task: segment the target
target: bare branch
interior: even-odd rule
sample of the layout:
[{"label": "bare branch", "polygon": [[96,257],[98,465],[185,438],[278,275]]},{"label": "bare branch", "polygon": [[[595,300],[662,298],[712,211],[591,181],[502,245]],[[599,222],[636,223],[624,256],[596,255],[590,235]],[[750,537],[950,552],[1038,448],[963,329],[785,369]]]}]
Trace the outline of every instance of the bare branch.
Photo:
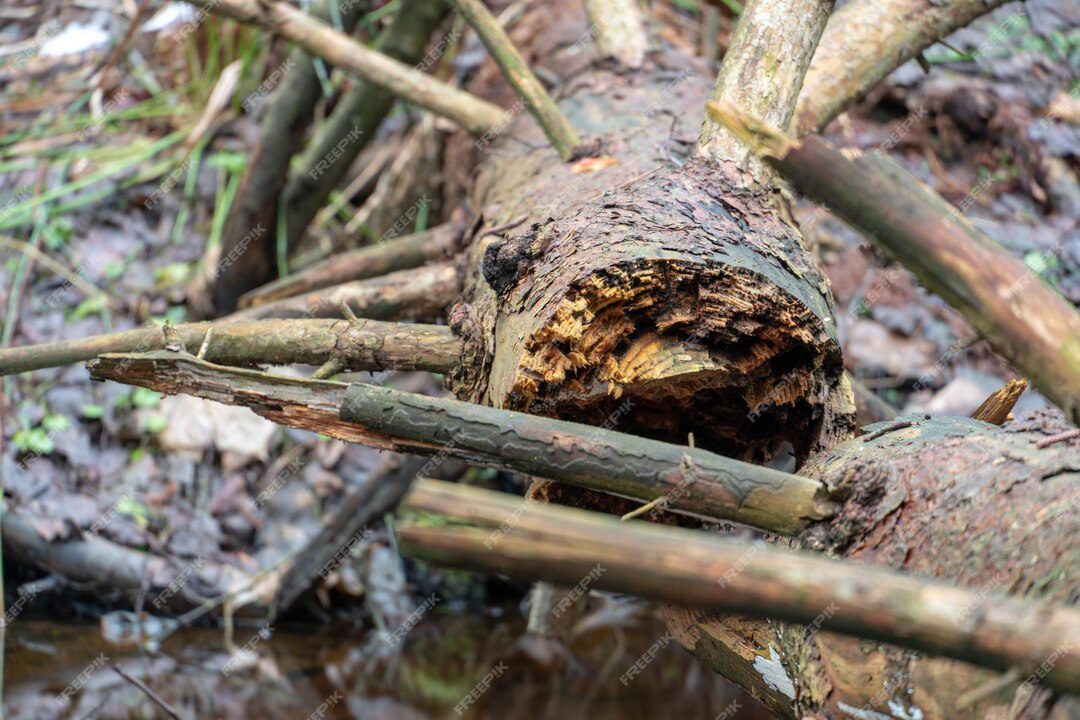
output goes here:
[{"label": "bare branch", "polygon": [[[626,523],[595,513],[541,504],[529,506],[513,496],[430,480],[416,482],[403,507],[474,525],[426,527],[418,523],[398,523],[397,534],[404,552],[428,561],[514,577],[574,585],[589,577],[590,587],[634,594],[655,600],[774,618],[882,641],[1001,670],[1019,667],[1026,673],[1047,666],[1044,683],[1063,692],[1080,693],[1080,611],[964,589],[860,563],[836,561],[806,552],[793,552],[708,536],[700,532],[643,523]],[[959,609],[978,606],[980,612],[968,622],[955,622]],[[497,529],[513,522],[508,533]]]},{"label": "bare branch", "polygon": [[301,380],[215,365],[181,353],[159,352],[147,354],[106,354],[88,364],[92,377],[142,386],[168,393],[186,393],[230,404],[243,405],[274,421],[311,430],[340,439],[408,453],[454,457],[469,463],[519,471],[564,483],[646,501],[665,496],[671,509],[701,516],[733,520],[780,533],[794,533],[835,510],[818,481],[726,458],[703,450],[688,448],[584,425],[443,398],[431,398],[367,384]]},{"label": "bare branch", "polygon": [[449,0],[476,32],[501,70],[503,75],[523,101],[563,160],[569,160],[580,141],[575,131],[514,46],[498,21],[480,0]]},{"label": "bare branch", "polygon": [[[320,364],[333,357],[341,360],[346,368],[354,370],[378,370],[388,368],[445,372],[459,361],[463,345],[448,327],[428,325],[390,323],[368,320],[355,323],[325,319],[301,319],[195,323],[176,326],[176,331],[184,347],[190,352],[198,351],[212,330],[213,336],[200,357],[219,364],[242,366],[262,364]],[[101,354],[123,352],[143,352],[164,348],[165,342],[162,327],[150,327],[76,340],[0,350],[0,376],[89,360]]]},{"label": "bare branch", "polygon": [[[952,0],[945,2],[930,0],[852,0],[838,10],[829,21],[805,78],[794,115],[793,131],[800,135],[819,131],[848,106],[860,99],[892,71],[938,41],[977,18],[1005,4],[1009,0]],[[783,128],[788,126],[773,117],[767,120]]]},{"label": "bare branch", "polygon": [[597,48],[601,55],[614,58],[621,64],[631,68],[638,68],[643,64],[649,41],[645,20],[638,0],[585,0],[585,6]]},{"label": "bare branch", "polygon": [[474,134],[481,134],[498,126],[504,113],[501,109],[468,93],[455,88],[371,49],[309,16],[287,2],[254,0],[217,0],[208,4],[210,10],[248,24],[256,25],[296,43],[310,53],[367,81],[386,88],[402,99],[449,119]]},{"label": "bare branch", "polygon": [[[729,103],[754,116],[784,128],[793,114],[797,97],[833,4],[832,0],[786,0],[779,2],[764,0],[750,0],[740,16],[710,98],[713,103]],[[717,161],[733,161],[748,170],[752,178],[763,182],[766,174],[764,166],[717,122],[707,117],[698,142],[697,155]]]}]

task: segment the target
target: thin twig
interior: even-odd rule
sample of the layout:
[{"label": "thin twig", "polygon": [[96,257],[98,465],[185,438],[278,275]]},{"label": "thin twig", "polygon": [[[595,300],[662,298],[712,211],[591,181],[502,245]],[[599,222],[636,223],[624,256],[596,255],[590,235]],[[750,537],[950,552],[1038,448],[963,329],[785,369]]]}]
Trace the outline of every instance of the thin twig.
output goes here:
[{"label": "thin twig", "polygon": [[1057,443],[1066,441],[1080,437],[1080,428],[1066,431],[1043,439],[1037,442],[1036,445],[1039,449],[1045,448]]},{"label": "thin twig", "polygon": [[306,15],[303,11],[283,1],[265,2],[260,0],[217,0],[206,5],[209,10],[264,29],[296,43],[309,53],[369,82],[386,88],[404,100],[451,120],[473,134],[482,134],[499,126],[505,113],[502,109],[395,60]]},{"label": "thin twig", "polygon": [[449,0],[477,33],[507,80],[524,102],[563,160],[570,160],[580,141],[575,131],[514,46],[498,21],[480,0]]},{"label": "thin twig", "polygon": [[891,423],[875,431],[862,436],[863,442],[869,442],[894,431],[910,427],[916,424],[912,421],[905,420]]},{"label": "thin twig", "polygon": [[206,354],[210,346],[210,343],[215,329],[211,326],[207,330],[201,345],[196,356],[200,359],[205,359]]},{"label": "thin twig", "polygon": [[177,711],[165,700],[148,686],[140,680],[132,676],[114,664],[109,667],[124,679],[135,686],[140,690],[174,720],[183,720]]}]

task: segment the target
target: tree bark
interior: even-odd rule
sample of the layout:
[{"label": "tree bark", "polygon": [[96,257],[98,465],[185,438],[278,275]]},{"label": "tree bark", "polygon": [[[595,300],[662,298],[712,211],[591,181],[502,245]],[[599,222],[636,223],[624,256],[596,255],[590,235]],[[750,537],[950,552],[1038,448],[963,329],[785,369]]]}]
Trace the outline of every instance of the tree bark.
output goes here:
[{"label": "tree bark", "polygon": [[[994,592],[1075,606],[1080,579],[1080,551],[1074,541],[1080,531],[1080,475],[1076,463],[1077,446],[1039,448],[1037,441],[1065,427],[1059,417],[1043,415],[999,427],[971,419],[910,416],[866,428],[867,434],[813,457],[799,473],[823,481],[832,491],[848,495],[841,512],[800,534],[797,546],[953,583],[975,590],[975,600],[952,609],[957,627],[972,627],[986,617],[988,599]],[[739,682],[781,717],[795,719],[810,716],[847,719],[859,712],[937,720],[958,720],[1006,717],[1012,707],[1020,718],[1073,717],[1080,709],[1075,698],[1057,700],[1057,709],[1023,710],[1032,674],[1044,675],[1043,661],[1056,667],[1054,653],[1019,666],[1020,678],[968,707],[957,707],[960,697],[997,679],[995,675],[972,667],[883,645],[842,638],[827,632],[806,633],[805,628],[673,607],[664,610],[677,639],[716,671]],[[759,671],[763,663],[778,660],[792,683],[792,693],[778,692]]]},{"label": "tree bark", "polygon": [[[698,445],[738,458],[764,461],[788,442],[799,458],[849,432],[854,409],[843,377],[826,282],[777,203],[771,187],[747,185],[734,165],[689,159],[698,128],[682,119],[699,117],[712,85],[706,68],[695,59],[661,47],[638,71],[609,64],[590,67],[558,92],[560,107],[586,142],[599,143],[605,164],[563,164],[534,124],[522,116],[491,144],[472,196],[487,225],[519,224],[497,236],[482,234],[472,237],[463,301],[451,311],[450,323],[467,341],[467,350],[450,386],[459,397],[504,408],[537,412],[601,426],[627,398],[636,408],[618,426],[638,434],[682,443],[691,431]],[[583,23],[580,7],[558,3],[544,7],[551,23]]]},{"label": "tree bark", "polygon": [[663,498],[671,509],[706,518],[733,520],[778,533],[792,534],[829,515],[835,509],[820,483],[787,473],[734,460],[708,452],[593,427],[442,398],[431,398],[367,384],[302,380],[216,365],[184,353],[164,351],[142,354],[106,354],[87,364],[94,380],[112,379],[172,394],[182,392],[230,404],[243,405],[272,420],[308,429],[336,438],[400,452],[458,458],[466,462],[532,474],[595,491],[613,493],[645,502]]},{"label": "tree bark", "polygon": [[[411,324],[386,323],[373,320],[350,323],[343,320],[301,319],[194,323],[174,326],[180,341],[189,353],[200,352],[205,342],[204,359],[218,364],[236,366],[278,365],[298,363],[321,364],[333,357],[340,358],[349,370],[380,370],[385,369],[446,371],[459,361],[463,345],[446,327]],[[166,343],[162,327],[150,327],[84,339],[0,350],[0,376],[89,360],[106,353],[137,353],[163,349]]]},{"label": "tree bark", "polygon": [[732,107],[710,104],[710,113],[722,119],[751,146],[807,196],[826,205],[911,270],[924,284],[958,310],[1004,357],[1029,377],[1036,387],[1061,408],[1076,423],[1080,424],[1080,313],[1040,277],[979,230],[956,210],[897,164],[879,152],[845,154],[817,136],[794,140],[755,118],[748,118]]},{"label": "tree bark", "polygon": [[440,262],[412,269],[398,271],[379,277],[349,282],[243,309],[232,314],[227,318],[249,320],[272,318],[304,318],[340,316],[340,305],[345,302],[357,316],[380,320],[405,320],[434,321],[444,316],[446,309],[461,293],[461,271],[451,262]]}]

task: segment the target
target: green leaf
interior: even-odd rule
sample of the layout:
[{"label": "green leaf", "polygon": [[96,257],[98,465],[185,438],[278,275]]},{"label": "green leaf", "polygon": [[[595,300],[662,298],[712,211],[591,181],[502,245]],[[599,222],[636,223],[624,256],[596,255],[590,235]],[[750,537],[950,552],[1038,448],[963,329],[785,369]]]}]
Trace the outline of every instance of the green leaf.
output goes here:
[{"label": "green leaf", "polygon": [[23,452],[28,452],[40,455],[50,454],[55,449],[55,444],[46,431],[40,427],[27,430],[21,430],[16,433],[13,438],[13,442],[16,448]]},{"label": "green leaf", "polygon": [[104,312],[107,308],[107,300],[105,294],[99,294],[90,297],[84,300],[72,311],[70,319],[73,321],[81,319],[89,315]]},{"label": "green leaf", "polygon": [[73,233],[73,229],[71,223],[68,219],[61,217],[53,220],[47,224],[43,229],[42,237],[45,244],[49,249],[55,251],[61,249],[70,239]]},{"label": "green leaf", "polygon": [[84,404],[81,409],[81,415],[84,419],[93,420],[101,419],[104,414],[104,407],[98,404]]},{"label": "green leaf", "polygon": [[1037,251],[1034,250],[1027,253],[1023,259],[1028,268],[1039,275],[1044,276],[1051,270],[1056,269],[1059,263],[1056,256],[1049,252]]},{"label": "green leaf", "polygon": [[163,394],[141,387],[136,387],[133,391],[131,397],[131,403],[135,408],[144,409],[150,409],[158,407]]},{"label": "green leaf", "polygon": [[105,267],[105,277],[110,280],[115,280],[122,276],[126,268],[125,264],[115,260],[110,260]]},{"label": "green leaf", "polygon": [[162,287],[172,287],[184,284],[189,280],[193,271],[190,263],[175,262],[154,270],[154,280]]},{"label": "green leaf", "polygon": [[146,417],[144,425],[145,429],[148,433],[157,434],[164,430],[168,423],[166,417],[160,414],[156,413]]},{"label": "green leaf", "polygon": [[117,502],[115,507],[117,512],[132,518],[138,524],[143,527],[147,526],[150,513],[148,509],[128,494],[120,498]]},{"label": "green leaf", "polygon": [[68,429],[71,425],[69,418],[64,415],[56,414],[51,414],[44,417],[41,423],[41,427],[45,430],[51,433],[55,433],[62,432]]}]

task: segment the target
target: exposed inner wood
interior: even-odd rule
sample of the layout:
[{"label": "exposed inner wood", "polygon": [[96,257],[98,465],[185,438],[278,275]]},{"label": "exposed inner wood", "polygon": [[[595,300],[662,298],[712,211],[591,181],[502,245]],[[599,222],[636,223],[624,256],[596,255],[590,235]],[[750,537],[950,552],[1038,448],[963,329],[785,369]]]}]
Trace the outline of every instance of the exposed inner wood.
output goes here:
[{"label": "exposed inner wood", "polygon": [[691,431],[700,446],[734,457],[764,462],[789,444],[799,459],[849,430],[852,409],[831,317],[828,287],[769,186],[746,186],[733,163],[698,161],[690,157],[711,83],[707,70],[675,52],[656,52],[639,71],[593,67],[566,82],[559,105],[583,136],[598,144],[605,164],[561,163],[532,123],[520,119],[495,141],[476,185],[474,203],[484,209],[485,225],[501,225],[524,215],[527,220],[499,236],[476,236],[471,247],[463,301],[451,312],[451,323],[470,346],[451,385],[460,398],[602,426],[617,421],[619,429],[682,444]]}]

